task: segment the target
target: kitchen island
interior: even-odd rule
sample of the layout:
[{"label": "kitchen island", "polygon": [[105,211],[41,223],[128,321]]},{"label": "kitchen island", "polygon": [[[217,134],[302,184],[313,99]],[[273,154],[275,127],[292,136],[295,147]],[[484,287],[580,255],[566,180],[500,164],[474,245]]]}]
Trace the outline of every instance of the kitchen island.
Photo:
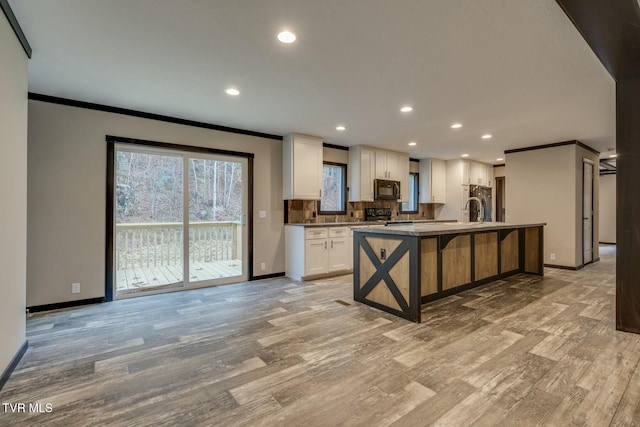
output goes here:
[{"label": "kitchen island", "polygon": [[354,283],[354,300],[419,323],[421,319],[421,304],[448,296],[480,285],[518,273],[543,274],[543,223],[524,224],[492,222],[488,223],[457,223],[419,224],[353,229]]}]

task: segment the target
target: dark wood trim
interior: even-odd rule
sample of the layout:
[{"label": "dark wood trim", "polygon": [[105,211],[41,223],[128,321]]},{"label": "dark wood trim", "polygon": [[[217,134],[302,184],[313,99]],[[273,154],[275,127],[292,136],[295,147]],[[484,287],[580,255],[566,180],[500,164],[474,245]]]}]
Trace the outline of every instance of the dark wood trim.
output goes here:
[{"label": "dark wood trim", "polygon": [[254,196],[254,157],[252,156],[248,158],[248,200],[247,207],[248,211],[246,214],[246,220],[248,236],[247,240],[248,248],[247,254],[248,258],[247,262],[248,264],[247,276],[249,280],[252,280],[254,276],[253,266],[254,254],[254,229],[253,212],[254,204],[253,206]]},{"label": "dark wood trim", "polygon": [[20,43],[28,58],[32,58],[32,49],[16,17],[7,0],[0,0],[0,7],[4,13],[8,21]]},{"label": "dark wood trim", "polygon": [[[600,241],[599,244],[604,245],[616,245],[616,243],[614,242],[610,242]],[[599,260],[599,257],[598,258]]]},{"label": "dark wood trim", "polygon": [[74,100],[29,92],[28,97],[31,100],[51,103],[68,106],[112,113],[171,123],[194,127],[258,137],[275,140],[283,140],[282,136],[237,128],[207,123],[163,115],[158,114],[111,106]]},{"label": "dark wood trim", "polygon": [[640,38],[640,6],[636,0],[618,0],[614,1],[606,0],[595,1],[573,0],[557,0],[557,2],[613,78],[618,81],[628,78],[638,77],[640,70],[640,46],[638,42]]},{"label": "dark wood trim", "polygon": [[96,298],[86,299],[49,304],[27,307],[30,313],[32,313],[62,309],[76,307],[85,305],[98,304],[106,302],[106,299],[103,297],[98,297]]},{"label": "dark wood trim", "polygon": [[105,301],[113,301],[114,265],[114,238],[115,232],[114,227],[115,217],[114,219],[115,202],[114,198],[115,188],[115,140],[107,138],[107,148],[106,193],[106,207],[105,216],[106,220],[105,231]]},{"label": "dark wood trim", "polygon": [[600,155],[600,153],[592,148],[577,140],[573,140],[571,141],[567,141],[541,145],[519,148],[507,150],[504,151],[505,154],[509,154],[513,153],[529,151],[543,149],[552,148],[569,145],[577,145],[587,150],[596,155]]},{"label": "dark wood trim", "polygon": [[323,141],[323,147],[326,148],[336,149],[340,150],[349,151],[349,147],[334,144],[328,143],[324,143]]},{"label": "dark wood trim", "polygon": [[253,158],[255,157],[254,153],[241,152],[235,151],[212,148],[195,146],[185,145],[147,140],[107,135],[106,138],[107,142],[120,143],[149,146],[163,149],[208,154],[213,154],[233,156],[247,158]]},{"label": "dark wood trim", "polygon": [[638,282],[640,275],[640,265],[637,254],[640,253],[640,220],[638,216],[640,209],[640,198],[636,197],[640,173],[638,162],[640,158],[640,145],[638,141],[640,133],[640,76],[635,78],[620,80],[616,83],[616,150],[619,155],[616,160],[617,171],[616,186],[616,243],[617,247],[616,266],[616,329],[628,332],[640,332],[640,286]]},{"label": "dark wood trim", "polygon": [[4,386],[9,379],[12,374],[19,363],[22,359],[28,348],[28,342],[29,341],[25,340],[16,353],[9,364],[4,371],[0,377],[0,392]]},{"label": "dark wood trim", "polygon": [[583,265],[576,266],[574,267],[566,266],[551,264],[544,264],[544,267],[548,268],[552,268],[566,270],[576,271],[581,269],[585,266]]},{"label": "dark wood trim", "polygon": [[501,167],[503,167],[507,165],[504,163],[501,164],[497,164],[493,165],[494,168]]},{"label": "dark wood trim", "polygon": [[420,161],[419,159],[411,158],[409,158],[410,163],[411,162],[415,162],[419,163]]},{"label": "dark wood trim", "polygon": [[283,277],[285,276],[285,272],[279,272],[277,273],[273,273],[264,275],[254,276],[250,279],[250,281],[254,281],[261,280],[270,279],[279,277]]}]

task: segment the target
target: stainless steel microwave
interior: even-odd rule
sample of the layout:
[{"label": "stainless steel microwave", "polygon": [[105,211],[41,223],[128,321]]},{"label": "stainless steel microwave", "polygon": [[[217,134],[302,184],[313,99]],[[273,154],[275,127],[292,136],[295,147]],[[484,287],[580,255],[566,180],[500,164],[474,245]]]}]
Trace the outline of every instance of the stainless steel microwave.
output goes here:
[{"label": "stainless steel microwave", "polygon": [[374,196],[375,200],[398,200],[400,197],[400,182],[396,181],[376,179],[374,182]]}]

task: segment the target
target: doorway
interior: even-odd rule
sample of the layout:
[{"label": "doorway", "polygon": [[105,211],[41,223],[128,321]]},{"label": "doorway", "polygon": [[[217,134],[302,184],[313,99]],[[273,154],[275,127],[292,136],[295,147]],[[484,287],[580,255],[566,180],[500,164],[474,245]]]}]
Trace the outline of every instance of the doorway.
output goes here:
[{"label": "doorway", "polygon": [[252,159],[244,153],[237,155],[211,150],[142,141],[113,139],[109,144],[112,150],[111,237],[111,262],[106,263],[111,272],[111,297],[115,299],[245,281],[249,279],[249,228],[247,222],[250,206],[249,200]]},{"label": "doorway", "polygon": [[593,262],[593,196],[594,166],[593,162],[587,159],[583,159],[583,206],[582,213],[583,235],[583,265]]}]

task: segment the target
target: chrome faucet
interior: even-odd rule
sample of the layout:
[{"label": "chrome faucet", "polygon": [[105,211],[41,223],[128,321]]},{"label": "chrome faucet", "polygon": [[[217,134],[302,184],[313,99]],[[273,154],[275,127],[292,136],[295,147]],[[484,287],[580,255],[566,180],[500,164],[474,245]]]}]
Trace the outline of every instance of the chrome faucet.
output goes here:
[{"label": "chrome faucet", "polygon": [[479,208],[479,213],[477,218],[477,222],[484,222],[484,208],[481,201],[478,197],[470,197],[466,200],[465,205],[465,211],[468,207],[470,201],[476,201],[480,209]]}]

